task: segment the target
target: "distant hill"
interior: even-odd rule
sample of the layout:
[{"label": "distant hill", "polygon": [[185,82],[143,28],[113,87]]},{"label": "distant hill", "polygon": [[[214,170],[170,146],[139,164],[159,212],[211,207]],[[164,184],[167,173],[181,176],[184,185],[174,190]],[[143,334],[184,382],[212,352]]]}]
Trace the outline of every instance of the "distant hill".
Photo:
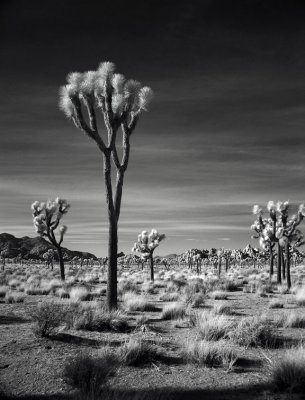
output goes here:
[{"label": "distant hill", "polygon": [[[0,236],[0,252],[4,250],[7,252],[7,257],[12,258],[20,256],[24,259],[35,259],[37,260],[42,259],[43,254],[49,249],[55,249],[51,244],[41,237],[31,238],[27,236],[21,238],[17,238],[10,234],[6,233],[2,233]],[[63,247],[63,255],[66,260],[70,260],[74,257],[92,258],[96,260],[97,258],[95,255],[87,252],[72,251]]]}]

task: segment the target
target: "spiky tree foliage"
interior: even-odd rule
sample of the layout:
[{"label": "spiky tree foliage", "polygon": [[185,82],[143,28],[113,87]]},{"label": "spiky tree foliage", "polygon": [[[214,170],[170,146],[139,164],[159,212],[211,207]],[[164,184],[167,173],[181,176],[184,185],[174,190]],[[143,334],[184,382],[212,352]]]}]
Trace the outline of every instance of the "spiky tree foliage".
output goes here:
[{"label": "spiky tree foliage", "polygon": [[[60,89],[60,107],[68,118],[72,119],[75,125],[94,141],[103,156],[103,163],[106,199],[108,210],[109,227],[108,264],[107,304],[109,308],[117,308],[117,260],[118,238],[118,224],[120,213],[124,177],[128,164],[130,152],[130,138],[143,111],[147,111],[148,106],[153,96],[153,92],[149,87],[143,86],[135,80],[126,80],[124,76],[115,72],[115,65],[110,62],[102,62],[96,70],[83,73],[70,73],[67,77],[67,84]],[[100,133],[97,122],[97,112],[101,112],[107,132],[107,144]],[[123,153],[120,161],[117,149],[117,139],[119,130],[121,130]],[[114,191],[110,173],[113,163],[116,171],[116,182]]]},{"label": "spiky tree foliage", "polygon": [[[65,280],[65,275],[64,262],[61,245],[63,241],[67,228],[65,225],[59,226],[60,222],[63,217],[68,211],[70,207],[66,200],[59,198],[54,199],[56,200],[48,200],[47,202],[43,202],[35,201],[31,206],[33,213],[32,212],[33,218],[34,226],[37,233],[42,237],[48,240],[56,249],[58,256],[60,266],[61,278],[63,280]],[[59,238],[56,238],[55,232],[59,227]]]},{"label": "spiky tree foliage", "polygon": [[147,231],[142,231],[142,233],[138,235],[138,241],[133,244],[132,252],[136,252],[140,253],[143,258],[150,261],[151,280],[154,281],[154,264],[153,255],[154,251],[159,245],[161,241],[165,239],[165,234],[159,234],[154,228],[149,235]]},{"label": "spiky tree foliage", "polygon": [[[273,273],[273,248],[277,243],[277,282],[281,284],[282,278],[282,272],[286,271],[287,277],[287,285],[289,289],[291,287],[290,266],[290,249],[292,245],[296,247],[303,244],[303,236],[297,227],[303,220],[305,213],[305,208],[303,203],[299,207],[298,213],[289,218],[289,202],[277,202],[276,204],[272,201],[268,201],[267,208],[269,214],[269,218],[263,218],[263,211],[261,207],[256,204],[253,208],[253,213],[258,216],[251,228],[257,233],[252,237],[259,238],[261,247],[270,251],[270,278]],[[285,251],[286,257],[284,266],[283,250]]]}]

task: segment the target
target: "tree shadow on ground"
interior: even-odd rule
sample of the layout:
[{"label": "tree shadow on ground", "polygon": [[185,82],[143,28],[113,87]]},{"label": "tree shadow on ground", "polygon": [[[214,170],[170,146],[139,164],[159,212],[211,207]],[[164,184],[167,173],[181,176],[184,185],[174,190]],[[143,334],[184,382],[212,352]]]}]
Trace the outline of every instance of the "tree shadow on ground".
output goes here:
[{"label": "tree shadow on ground", "polygon": [[78,345],[82,346],[97,347],[104,345],[115,347],[117,347],[123,344],[125,342],[122,340],[97,340],[78,336],[63,332],[61,332],[56,334],[49,337],[52,341],[59,341],[65,343]]},{"label": "tree shadow on ground", "polygon": [[[130,390],[117,389],[106,390],[97,397],[90,397],[90,400],[186,400],[245,400],[243,399],[254,400],[272,398],[271,386],[267,384],[254,384],[252,385],[247,385],[237,388],[209,389],[204,389],[188,390],[181,388],[166,388],[138,390],[134,389]],[[15,396],[5,395],[4,393],[0,394],[1,400],[89,400],[89,397],[74,392],[69,394],[54,394],[50,395],[46,394]],[[297,398],[292,395],[291,399]]]},{"label": "tree shadow on ground", "polygon": [[10,315],[0,315],[0,325],[8,325],[22,323],[27,323],[31,322],[31,320],[18,316],[17,316],[13,314],[8,314]]}]

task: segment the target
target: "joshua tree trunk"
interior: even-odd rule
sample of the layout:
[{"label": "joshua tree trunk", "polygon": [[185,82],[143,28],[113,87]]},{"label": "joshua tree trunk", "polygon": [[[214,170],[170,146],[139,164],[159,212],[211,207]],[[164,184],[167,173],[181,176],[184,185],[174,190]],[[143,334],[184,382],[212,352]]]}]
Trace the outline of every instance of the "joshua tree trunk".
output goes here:
[{"label": "joshua tree trunk", "polygon": [[270,245],[270,264],[269,277],[270,281],[271,281],[274,271],[274,257],[272,248]]},{"label": "joshua tree trunk", "polygon": [[228,271],[229,267],[229,259],[226,258],[225,265],[226,273]]},{"label": "joshua tree trunk", "polygon": [[221,274],[221,257],[218,262],[218,273],[220,277]]},{"label": "joshua tree trunk", "polygon": [[59,246],[58,245],[57,250],[59,261],[60,268],[61,278],[64,282],[65,279],[65,274],[64,263],[61,247]]},{"label": "joshua tree trunk", "polygon": [[282,260],[282,273],[283,279],[286,279],[286,261],[284,255],[284,249],[281,250]]},{"label": "joshua tree trunk", "polygon": [[278,260],[277,271],[277,283],[280,284],[282,283],[282,265],[281,267],[282,261],[282,249],[280,245],[278,243],[278,257],[277,262]]},{"label": "joshua tree trunk", "polygon": [[151,277],[151,281],[154,281],[154,263],[153,256],[151,253],[150,258],[150,269]]},{"label": "joshua tree trunk", "polygon": [[112,186],[111,177],[111,157],[110,153],[106,153],[103,155],[104,161],[104,174],[106,194],[106,199],[108,210],[109,229],[108,250],[108,268],[107,291],[107,305],[109,309],[117,309],[117,251],[118,247],[117,218],[113,202]]},{"label": "joshua tree trunk", "polygon": [[107,291],[107,305],[109,309],[113,309],[117,308],[117,254],[118,244],[117,225],[116,218],[112,218],[114,219],[109,220],[109,232],[108,255],[109,260],[108,267]]},{"label": "joshua tree trunk", "polygon": [[287,286],[289,290],[291,287],[291,283],[290,266],[290,260],[289,247],[289,243],[287,243],[285,247],[286,259],[286,264],[287,282]]}]

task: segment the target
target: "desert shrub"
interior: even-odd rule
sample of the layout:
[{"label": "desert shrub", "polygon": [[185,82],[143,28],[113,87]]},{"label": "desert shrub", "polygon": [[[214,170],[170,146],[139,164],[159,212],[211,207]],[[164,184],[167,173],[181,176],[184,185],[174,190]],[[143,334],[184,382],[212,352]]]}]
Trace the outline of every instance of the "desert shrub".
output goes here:
[{"label": "desert shrub", "polygon": [[132,338],[124,344],[120,350],[120,353],[124,364],[130,366],[137,366],[153,362],[156,360],[157,355],[157,351],[155,347],[151,344],[141,339],[136,339]]},{"label": "desert shrub", "polygon": [[190,300],[190,304],[192,308],[198,308],[203,306],[205,302],[206,298],[207,297],[203,294],[199,293],[195,293],[193,297]]},{"label": "desert shrub", "polygon": [[141,287],[143,293],[146,294],[156,294],[158,293],[157,289],[154,284],[153,282],[144,282]]},{"label": "desert shrub", "polygon": [[63,374],[66,381],[72,386],[78,389],[83,397],[81,398],[88,398],[95,399],[100,398],[101,392],[103,388],[107,383],[110,377],[114,375],[118,368],[119,364],[118,356],[110,349],[105,348],[100,352],[98,357],[93,357],[89,355],[82,354],[66,363]]},{"label": "desert shrub", "polygon": [[236,362],[238,358],[237,352],[226,342],[222,340],[218,342],[211,342],[203,340],[199,341],[193,341],[187,340],[184,344],[182,352],[182,355],[186,362],[193,363],[210,367],[219,367],[232,368]]},{"label": "desert shrub", "polygon": [[223,315],[216,315],[212,312],[204,311],[199,313],[194,314],[191,318],[191,323],[196,329],[201,339],[208,341],[217,341],[228,336],[229,331],[233,328],[233,322],[229,319]]},{"label": "desert shrub", "polygon": [[118,293],[122,295],[126,292],[130,292],[132,291],[136,293],[139,293],[139,288],[135,282],[131,280],[121,280],[118,284]]},{"label": "desert shrub", "polygon": [[273,365],[272,370],[272,381],[275,388],[276,389],[281,392],[285,391],[294,392],[305,393],[305,347],[300,347],[298,348],[290,349],[286,350],[284,357],[279,361]]},{"label": "desert shrub", "polygon": [[251,346],[256,347],[260,346],[263,347],[277,347],[279,342],[277,337],[275,336],[274,329],[271,324],[266,318],[262,317],[252,317],[248,318],[242,318],[234,328],[229,332],[229,336],[233,341],[239,345],[247,347]]},{"label": "desert shrub", "polygon": [[77,302],[82,301],[86,301],[91,299],[91,296],[89,291],[86,287],[80,286],[82,287],[75,287],[70,290],[69,294],[71,301]]},{"label": "desert shrub", "polygon": [[297,290],[295,297],[296,303],[300,306],[305,306],[305,286]]},{"label": "desert shrub", "polygon": [[103,308],[99,309],[89,309],[82,312],[76,319],[74,325],[75,329],[80,330],[84,330],[101,332],[106,331],[112,331],[125,332],[129,330],[129,325],[125,315],[119,310],[109,311]]},{"label": "desert shrub", "polygon": [[172,281],[172,282],[176,287],[177,290],[179,290],[183,287],[187,285],[187,282],[185,278],[183,277],[179,277],[181,278],[174,278]]},{"label": "desert shrub", "polygon": [[160,297],[161,302],[162,301],[169,302],[174,301],[178,301],[180,296],[179,295],[178,293],[170,292],[168,293],[166,293]]},{"label": "desert shrub", "polygon": [[271,300],[269,304],[269,308],[284,308],[284,304],[281,300],[277,299],[272,299],[274,300]]},{"label": "desert shrub", "polygon": [[58,327],[65,322],[66,312],[63,307],[59,304],[55,302],[50,301],[48,302],[43,302],[38,305],[35,311],[31,313],[32,318],[35,322],[34,329],[33,327],[34,333],[38,336],[43,337],[47,337]]},{"label": "desert shrub", "polygon": [[232,308],[224,303],[216,303],[213,308],[213,312],[216,314],[228,315],[232,315],[233,313]]},{"label": "desert shrub", "polygon": [[226,300],[228,297],[227,293],[226,293],[222,291],[214,291],[209,294],[209,295],[212,299],[217,300]]},{"label": "desert shrub", "polygon": [[129,311],[142,311],[140,312],[149,311],[157,311],[158,309],[155,305],[146,300],[144,297],[138,295],[133,292],[125,292],[123,296],[123,300],[126,308]]},{"label": "desert shrub", "polygon": [[5,297],[7,292],[8,292],[9,288],[6,286],[0,286],[0,298],[4,298]]},{"label": "desert shrub", "polygon": [[183,318],[184,317],[186,313],[186,309],[185,305],[177,303],[173,303],[164,307],[164,308],[161,315],[161,319],[162,319],[166,320]]},{"label": "desert shrub", "polygon": [[5,302],[11,304],[15,303],[19,303],[24,302],[25,296],[24,294],[16,292],[7,292],[5,298]]},{"label": "desert shrub", "polygon": [[226,280],[220,284],[220,289],[224,291],[231,291],[229,292],[237,291],[239,290],[239,286],[240,286],[239,282],[231,279],[227,280]]}]

